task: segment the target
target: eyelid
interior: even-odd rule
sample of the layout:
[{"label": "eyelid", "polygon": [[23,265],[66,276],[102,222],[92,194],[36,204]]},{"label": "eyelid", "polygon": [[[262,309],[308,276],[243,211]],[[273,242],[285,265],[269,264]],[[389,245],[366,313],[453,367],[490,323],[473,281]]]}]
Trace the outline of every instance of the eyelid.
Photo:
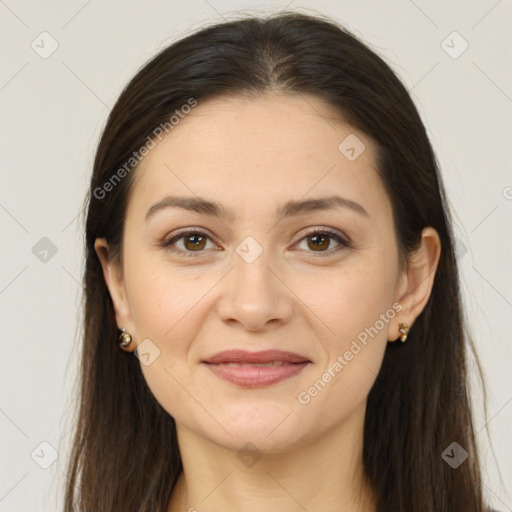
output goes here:
[{"label": "eyelid", "polygon": [[170,235],[165,237],[162,243],[164,244],[175,239],[183,237],[187,235],[197,234],[203,236],[210,238],[213,242],[214,238],[205,228],[191,226],[186,228],[179,229],[175,232]]},{"label": "eyelid", "polygon": [[336,229],[325,226],[316,226],[311,229],[309,228],[303,228],[307,231],[301,233],[298,241],[302,241],[305,237],[312,236],[318,234],[326,234],[334,238],[339,238],[340,242],[346,245],[351,245],[351,241],[349,237],[344,233]]}]

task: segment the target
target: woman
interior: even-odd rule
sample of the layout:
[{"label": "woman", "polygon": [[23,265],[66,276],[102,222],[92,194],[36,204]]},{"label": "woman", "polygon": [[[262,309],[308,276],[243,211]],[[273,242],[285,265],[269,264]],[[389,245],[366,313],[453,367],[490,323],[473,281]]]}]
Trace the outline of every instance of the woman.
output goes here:
[{"label": "woman", "polygon": [[144,66],[126,87],[112,110],[97,151],[86,212],[85,327],[79,418],[70,465],[65,507],[67,511],[197,511],[266,510],[434,512],[485,510],[466,382],[466,348],[451,227],[436,161],[424,127],[408,93],[386,63],[349,33],[326,19],[292,13],[262,19],[248,18],[208,27],[169,46]]}]

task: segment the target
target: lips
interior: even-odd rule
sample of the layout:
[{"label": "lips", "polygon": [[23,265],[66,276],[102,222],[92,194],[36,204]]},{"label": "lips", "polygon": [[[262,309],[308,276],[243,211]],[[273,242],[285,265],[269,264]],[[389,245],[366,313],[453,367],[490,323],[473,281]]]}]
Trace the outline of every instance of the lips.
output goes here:
[{"label": "lips", "polygon": [[265,387],[295,376],[312,362],[306,358],[294,353],[277,350],[271,350],[256,352],[250,352],[239,350],[228,350],[216,354],[202,361],[217,377],[242,387],[256,388]]},{"label": "lips", "polygon": [[255,352],[251,352],[240,350],[228,350],[216,354],[203,361],[204,362],[214,364],[227,363],[250,364],[265,364],[275,362],[300,363],[307,362],[310,360],[297,354],[290,352],[275,350],[271,350]]}]

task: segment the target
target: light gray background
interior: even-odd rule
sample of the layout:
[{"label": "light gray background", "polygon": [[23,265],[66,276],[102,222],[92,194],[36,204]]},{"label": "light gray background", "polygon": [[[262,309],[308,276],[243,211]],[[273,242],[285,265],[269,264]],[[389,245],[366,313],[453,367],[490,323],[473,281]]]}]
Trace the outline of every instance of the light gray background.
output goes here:
[{"label": "light gray background", "polygon": [[[90,175],[95,146],[111,106],[130,77],[154,53],[168,43],[209,22],[227,19],[234,10],[250,13],[275,12],[285,8],[328,15],[348,27],[388,61],[412,93],[435,147],[454,212],[465,301],[489,389],[488,426],[496,455],[489,449],[479,393],[475,392],[477,440],[481,449],[486,493],[491,503],[501,511],[512,510],[510,483],[512,479],[510,428],[512,424],[512,381],[510,377],[512,312],[511,235],[512,192],[511,157],[511,1],[364,1],[257,2],[220,0],[156,1],[73,0],[64,2],[0,0],[2,66],[0,72],[1,130],[0,134],[2,183],[0,195],[1,251],[0,298],[2,335],[0,405],[0,511],[58,511],[72,421],[73,392],[77,365],[82,262],[82,227],[79,212]],[[45,252],[43,237],[50,239],[58,252]],[[51,50],[52,37],[59,47],[44,60],[40,55]]]}]

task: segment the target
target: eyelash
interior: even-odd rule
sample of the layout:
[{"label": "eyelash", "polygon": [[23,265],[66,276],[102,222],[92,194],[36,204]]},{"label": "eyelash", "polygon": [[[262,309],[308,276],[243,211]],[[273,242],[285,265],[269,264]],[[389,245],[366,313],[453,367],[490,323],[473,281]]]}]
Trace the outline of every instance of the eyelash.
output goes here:
[{"label": "eyelash", "polygon": [[[206,250],[194,251],[185,251],[172,246],[173,244],[182,239],[194,235],[198,235],[211,241],[211,238],[205,233],[199,230],[186,230],[175,235],[169,239],[163,241],[161,246],[171,251],[187,257],[196,257],[201,255]],[[336,252],[345,248],[350,247],[350,242],[342,237],[337,233],[328,229],[324,228],[322,229],[316,229],[304,235],[297,243],[297,244],[307,238],[319,235],[326,235],[339,243],[338,247],[324,251],[320,251],[312,257],[325,257],[322,255],[331,255]],[[309,252],[315,253],[315,251],[306,251]]]}]

